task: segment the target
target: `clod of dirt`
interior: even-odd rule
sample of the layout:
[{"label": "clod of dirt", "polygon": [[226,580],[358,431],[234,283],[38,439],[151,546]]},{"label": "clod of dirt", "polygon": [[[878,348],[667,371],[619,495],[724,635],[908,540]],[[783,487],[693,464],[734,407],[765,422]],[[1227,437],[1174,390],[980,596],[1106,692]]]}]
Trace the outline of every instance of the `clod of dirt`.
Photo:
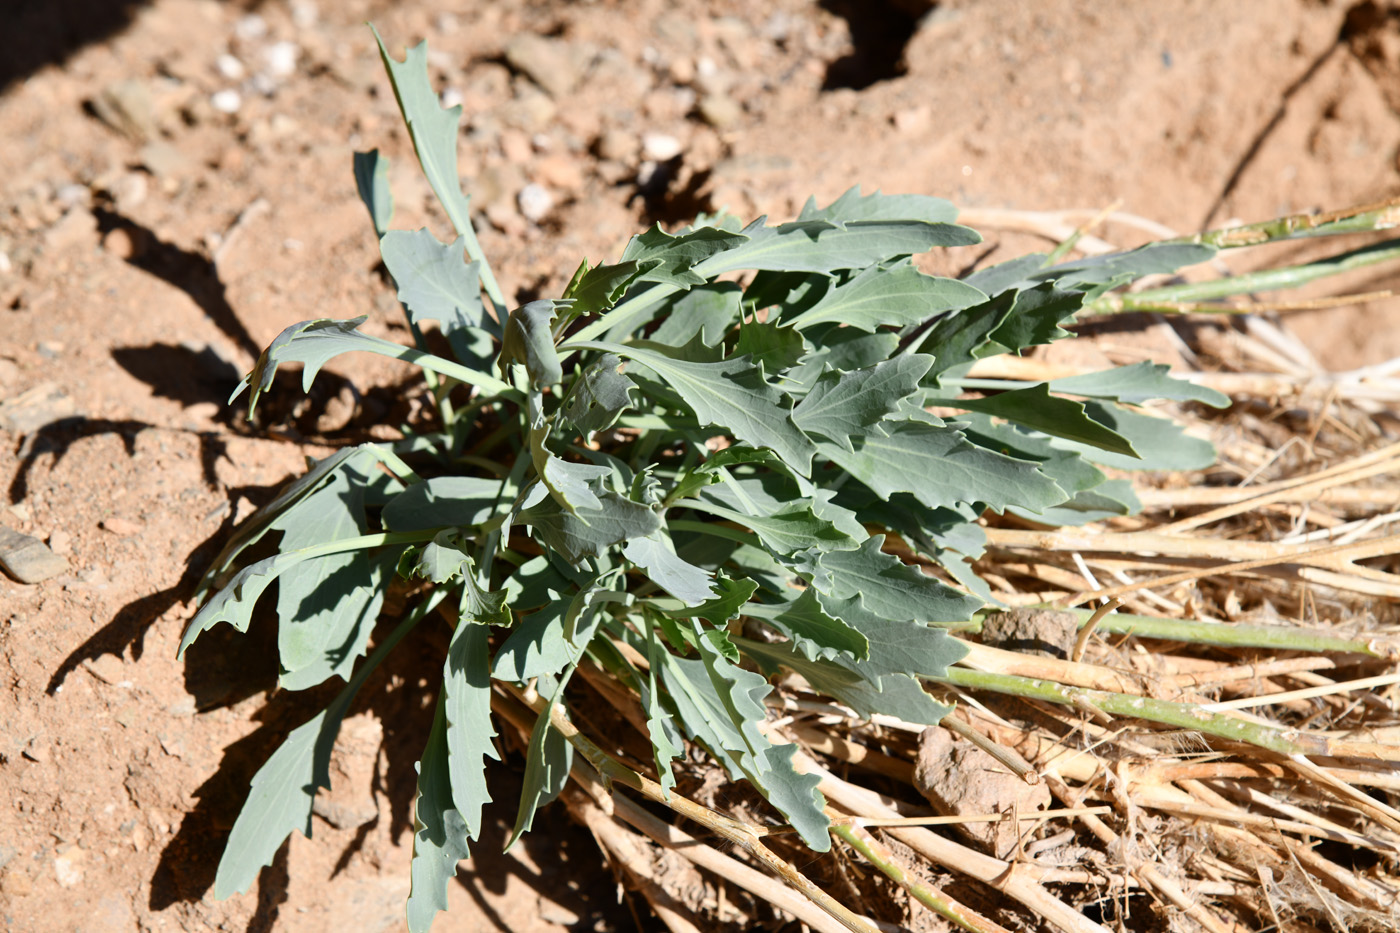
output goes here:
[{"label": "clod of dirt", "polygon": [[524,74],[545,91],[555,98],[566,96],[576,88],[581,77],[581,70],[576,51],[565,42],[532,34],[522,34],[511,39],[504,51],[505,58],[511,67]]},{"label": "clod of dirt", "polygon": [[92,102],[93,113],[104,123],[117,132],[138,143],[147,142],[158,137],[159,133],[152,96],[146,83],[138,79],[124,79],[106,85]]},{"label": "clod of dirt", "polygon": [[1014,609],[993,614],[984,621],[981,636],[984,644],[1006,650],[1067,660],[1073,647],[1078,629],[1078,619],[1074,614],[1060,611],[1032,609]]},{"label": "clod of dirt", "polygon": [[941,814],[952,816],[1002,814],[1009,816],[1007,821],[957,824],[958,831],[998,858],[1009,858],[1020,845],[1022,826],[1013,816],[1046,808],[1052,800],[1045,784],[1028,784],[985,752],[968,742],[956,741],[946,729],[934,726],[921,733],[915,772],[915,786]]},{"label": "clod of dirt", "polygon": [[39,539],[0,526],[0,567],[11,577],[21,583],[32,584],[54,577],[68,569],[68,561],[55,553]]}]

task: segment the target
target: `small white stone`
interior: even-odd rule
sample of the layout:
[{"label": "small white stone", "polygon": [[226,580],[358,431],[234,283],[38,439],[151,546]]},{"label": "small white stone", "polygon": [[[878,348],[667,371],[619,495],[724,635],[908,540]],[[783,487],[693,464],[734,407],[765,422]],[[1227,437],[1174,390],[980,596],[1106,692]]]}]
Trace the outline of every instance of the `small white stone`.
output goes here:
[{"label": "small white stone", "polygon": [[312,28],[317,22],[319,17],[319,9],[314,0],[292,0],[290,7],[293,24],[302,29]]},{"label": "small white stone", "polygon": [[660,133],[648,133],[643,136],[643,155],[648,161],[663,162],[668,161],[681,153],[683,149],[681,141],[676,136]]},{"label": "small white stone", "polygon": [[224,89],[213,94],[210,99],[210,103],[213,109],[221,113],[230,114],[236,113],[240,109],[242,102],[241,96],[238,91],[231,89]]},{"label": "small white stone", "polygon": [[262,56],[266,73],[273,77],[280,78],[285,78],[295,73],[300,52],[299,46],[295,42],[283,40],[272,44],[263,50]]},{"label": "small white stone", "polygon": [[0,275],[8,275],[13,269],[13,264],[10,258],[6,252],[0,250]]},{"label": "small white stone", "polygon": [[235,25],[235,35],[242,40],[255,40],[261,38],[267,34],[268,29],[266,21],[259,14],[250,14],[241,18]]},{"label": "small white stone", "polygon": [[533,183],[525,186],[520,192],[517,199],[520,214],[532,222],[537,222],[543,219],[554,206],[554,199],[547,189],[537,183]]},{"label": "small white stone", "polygon": [[449,110],[454,107],[463,104],[463,96],[461,92],[455,88],[444,88],[440,96],[440,102],[442,107]]},{"label": "small white stone", "polygon": [[239,81],[245,76],[246,70],[241,60],[229,53],[225,53],[218,56],[216,60],[216,68],[220,75],[231,81]]}]

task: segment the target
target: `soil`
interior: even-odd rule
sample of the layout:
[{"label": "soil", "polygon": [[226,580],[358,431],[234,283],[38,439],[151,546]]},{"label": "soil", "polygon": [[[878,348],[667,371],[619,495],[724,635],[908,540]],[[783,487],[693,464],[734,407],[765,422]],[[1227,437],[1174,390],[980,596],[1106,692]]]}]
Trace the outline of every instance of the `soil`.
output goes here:
[{"label": "soil", "polygon": [[[223,627],[175,661],[195,581],[233,526],[313,458],[346,441],[390,437],[422,407],[422,390],[397,363],[356,357],[335,361],[304,400],[296,377],[283,381],[254,425],[224,400],[258,353],[282,328],[306,318],[369,316],[368,333],[407,339],[351,174],[351,152],[378,146],[392,157],[398,226],[447,230],[418,174],[365,20],[374,21],[394,52],[427,37],[434,80],[465,109],[460,162],[486,252],[515,300],[557,294],[581,258],[615,258],[629,234],[711,208],[790,219],[810,193],[824,203],[851,186],[943,195],[969,208],[1121,208],[1179,230],[1376,200],[1400,191],[1400,14],[1386,4],[1282,0],[1115,4],[997,0],[737,3],[733,0],[447,3],[20,0],[0,80],[0,526],[43,540],[67,569],[35,586],[0,577],[0,914],[8,930],[399,930],[408,883],[413,766],[428,726],[419,684],[443,647],[427,635],[369,684],[344,729],[311,840],[296,835],[250,893],[215,903],[210,886],[222,845],[255,768],[326,697],[275,692],[267,620],[243,638]],[[653,929],[644,904],[626,901],[588,834],[554,806],[509,856],[495,856],[511,813],[500,812],[478,859],[464,867],[436,930]],[[1289,317],[1288,324],[1330,369],[1400,356],[1400,307],[1396,302]],[[1028,241],[991,232],[989,247],[952,258],[952,265],[1005,258]],[[522,765],[517,754],[493,775],[498,800],[512,799]],[[1103,235],[1125,241],[1142,234],[1110,225]]]}]

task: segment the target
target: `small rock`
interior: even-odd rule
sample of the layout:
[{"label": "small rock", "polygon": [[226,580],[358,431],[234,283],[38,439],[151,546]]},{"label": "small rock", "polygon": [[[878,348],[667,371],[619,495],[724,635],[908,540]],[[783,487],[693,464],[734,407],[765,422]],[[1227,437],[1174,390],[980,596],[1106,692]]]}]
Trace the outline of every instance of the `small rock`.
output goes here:
[{"label": "small rock", "polygon": [[262,56],[265,70],[267,74],[275,78],[285,78],[295,73],[300,52],[299,46],[295,42],[283,40],[272,44],[263,50]]},{"label": "small rock", "polygon": [[635,156],[638,147],[635,137],[621,130],[612,129],[605,132],[600,136],[595,145],[595,152],[601,159],[623,162],[630,162]]},{"label": "small rock", "polygon": [[235,35],[241,40],[247,41],[259,39],[266,35],[268,31],[268,27],[264,18],[257,14],[250,14],[241,18],[235,25]]},{"label": "small rock", "polygon": [[573,51],[565,41],[526,33],[516,36],[507,43],[505,50],[506,61],[515,69],[528,77],[549,94],[557,98],[570,94],[576,87],[582,74]]},{"label": "small rock", "polygon": [[215,63],[217,71],[221,76],[230,81],[237,81],[242,80],[246,73],[246,69],[241,60],[229,53],[225,53],[218,56]]},{"label": "small rock", "polygon": [[471,186],[472,202],[475,208],[484,212],[498,204],[504,203],[507,198],[519,191],[525,182],[520,169],[514,164],[508,163],[503,165],[487,168],[477,175]]},{"label": "small rock", "polygon": [[13,263],[8,253],[0,250],[0,275],[8,275],[13,269]]},{"label": "small rock", "polygon": [[76,886],[82,882],[84,877],[82,865],[85,858],[85,850],[75,847],[56,857],[53,863],[55,875],[60,887],[71,888]]},{"label": "small rock", "polygon": [[156,177],[167,177],[183,173],[193,165],[189,156],[178,148],[168,143],[157,141],[142,147],[140,154],[142,164]]},{"label": "small rock", "polygon": [[77,407],[65,391],[54,382],[43,382],[17,395],[0,401],[0,429],[12,431],[21,434],[27,434],[43,426],[74,415]]},{"label": "small rock", "polygon": [[39,356],[45,359],[56,359],[60,357],[65,349],[65,345],[57,341],[46,340],[38,342],[36,348]]},{"label": "small rock", "polygon": [[142,531],[144,527],[141,523],[114,516],[103,520],[98,524],[102,529],[119,537],[127,537],[135,535]]},{"label": "small rock", "polygon": [[216,112],[227,114],[234,114],[241,108],[242,98],[238,91],[231,89],[224,89],[213,94],[210,98],[210,105]]},{"label": "small rock", "polygon": [[1010,651],[1066,660],[1073,649],[1080,621],[1075,615],[1062,611],[1031,609],[1013,609],[990,614],[984,622],[981,637],[984,644]]},{"label": "small rock", "polygon": [[36,538],[0,526],[0,568],[20,583],[35,584],[53,577],[68,570],[68,562]]},{"label": "small rock", "polygon": [[97,221],[92,212],[85,207],[77,206],[69,210],[47,232],[45,236],[46,246],[53,251],[77,248],[87,244],[96,242]]},{"label": "small rock", "polygon": [[921,106],[897,111],[892,116],[892,122],[896,129],[902,133],[913,133],[923,129],[930,123],[931,113],[930,108]]},{"label": "small rock", "polygon": [[22,501],[9,506],[9,511],[19,520],[26,523],[31,520],[31,514],[28,505]]},{"label": "small rock", "polygon": [[516,197],[520,213],[526,219],[537,223],[549,214],[554,206],[554,198],[546,188],[536,183],[527,184]]},{"label": "small rock", "polygon": [[119,133],[136,142],[145,142],[155,138],[159,135],[152,96],[146,83],[138,79],[125,79],[105,86],[92,102],[93,110],[101,121]]},{"label": "small rock", "polygon": [[140,171],[124,173],[113,185],[111,193],[119,213],[129,215],[147,199],[149,188],[146,175]]},{"label": "small rock", "polygon": [[102,245],[105,251],[122,260],[131,260],[137,258],[144,250],[144,240],[139,231],[123,227],[115,227],[102,238]]},{"label": "small rock", "polygon": [[704,97],[699,101],[698,109],[700,116],[709,124],[717,129],[722,130],[731,127],[739,121],[743,114],[743,110],[740,104],[727,95],[710,94]]},{"label": "small rock", "polygon": [[7,358],[0,357],[0,387],[6,387],[12,385],[18,381],[21,375],[20,367],[13,361]]},{"label": "small rock", "polygon": [[314,0],[292,0],[290,7],[293,24],[300,29],[309,29],[315,26],[319,18],[319,9]]},{"label": "small rock", "polygon": [[72,553],[72,540],[71,535],[61,530],[55,530],[49,535],[48,546],[53,553],[62,556],[66,556]]},{"label": "small rock", "polygon": [[47,763],[50,759],[49,746],[37,736],[31,738],[27,743],[21,753],[26,758],[36,763]]},{"label": "small rock", "polygon": [[681,154],[683,146],[680,140],[672,135],[660,133],[648,133],[643,136],[642,143],[642,150],[643,156],[647,161],[665,162]]},{"label": "small rock", "polygon": [[535,177],[541,184],[564,191],[575,191],[582,187],[584,180],[583,172],[575,157],[563,153],[544,156],[537,161],[534,168]]},{"label": "small rock", "polygon": [[68,209],[78,206],[88,207],[91,199],[91,192],[88,187],[80,184],[73,183],[60,187],[55,194],[55,198],[62,207]]},{"label": "small rock", "polygon": [[[1045,783],[1029,784],[970,742],[955,741],[948,731],[936,725],[924,730],[920,737],[915,773],[915,786],[936,809],[944,815],[1029,814],[1049,806],[1052,798]],[[956,825],[956,830],[978,843],[997,858],[1009,858],[1018,850],[1025,825],[1008,821],[992,823],[965,823]]]},{"label": "small rock", "polygon": [[519,130],[508,130],[501,133],[500,144],[502,154],[508,161],[516,163],[525,163],[532,155],[532,149],[529,138],[526,134]]},{"label": "small rock", "polygon": [[0,892],[11,898],[25,897],[32,893],[33,888],[32,881],[18,864],[7,869],[0,879]]}]

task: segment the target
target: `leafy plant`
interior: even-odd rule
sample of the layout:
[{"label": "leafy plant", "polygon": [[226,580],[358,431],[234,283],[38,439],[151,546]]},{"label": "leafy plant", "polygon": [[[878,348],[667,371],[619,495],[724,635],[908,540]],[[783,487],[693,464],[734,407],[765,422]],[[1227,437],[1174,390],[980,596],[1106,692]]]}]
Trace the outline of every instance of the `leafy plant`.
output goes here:
[{"label": "leafy plant", "polygon": [[[476,240],[457,175],[455,145],[460,108],[441,109],[427,79],[425,43],[396,61],[380,49],[420,162],[458,237],[445,244],[427,230],[394,230],[384,156],[356,153],[354,174],[416,341],[410,348],[361,333],[363,319],[302,321],[277,336],[242,384],[255,406],[281,364],[302,363],[305,387],[335,355],[363,350],[418,364],[428,378],[440,423],[394,444],[350,446],[318,462],[240,528],[210,568],[180,652],[219,621],[246,631],[254,606],[275,580],[281,687],[302,690],[339,676],[346,684],[330,706],[294,731],[257,774],[217,871],[216,898],[246,890],[293,829],[310,835],[314,793],[329,784],[328,761],[340,722],[369,674],[416,624],[449,624],[452,632],[418,780],[409,928],[424,931],[446,903],[446,885],[482,827],[486,758],[494,758],[493,683],[532,688],[545,704],[533,731],[512,843],[567,780],[577,739],[566,731],[570,676],[592,664],[635,692],[647,722],[662,799],[675,787],[670,765],[688,740],[703,746],[734,780],[748,780],[815,851],[829,848],[829,822],[814,778],[793,769],[792,746],[773,746],[761,730],[771,677],[787,670],[860,713],[936,724],[948,710],[922,689],[919,677],[942,677],[966,650],[951,634],[987,604],[991,592],[972,568],[986,541],[977,519],[990,509],[1050,525],[1083,523],[1137,509],[1131,486],[1100,468],[1179,470],[1211,463],[1212,447],[1136,406],[1151,398],[1227,405],[1222,394],[1167,377],[1165,367],[1143,364],[1038,385],[970,379],[974,361],[1070,337],[1064,326],[1139,278],[1210,259],[1217,244],[1175,241],[1073,263],[1033,254],[954,280],[921,273],[912,256],[980,241],[944,199],[849,192],[823,208],[810,200],[795,222],[741,224],[723,214],[635,236],[615,263],[580,265],[562,296],[510,309]],[[411,608],[365,657],[388,588],[410,589]],[[435,321],[452,358],[428,351],[426,321]],[[256,544],[273,556],[248,560]]]}]

